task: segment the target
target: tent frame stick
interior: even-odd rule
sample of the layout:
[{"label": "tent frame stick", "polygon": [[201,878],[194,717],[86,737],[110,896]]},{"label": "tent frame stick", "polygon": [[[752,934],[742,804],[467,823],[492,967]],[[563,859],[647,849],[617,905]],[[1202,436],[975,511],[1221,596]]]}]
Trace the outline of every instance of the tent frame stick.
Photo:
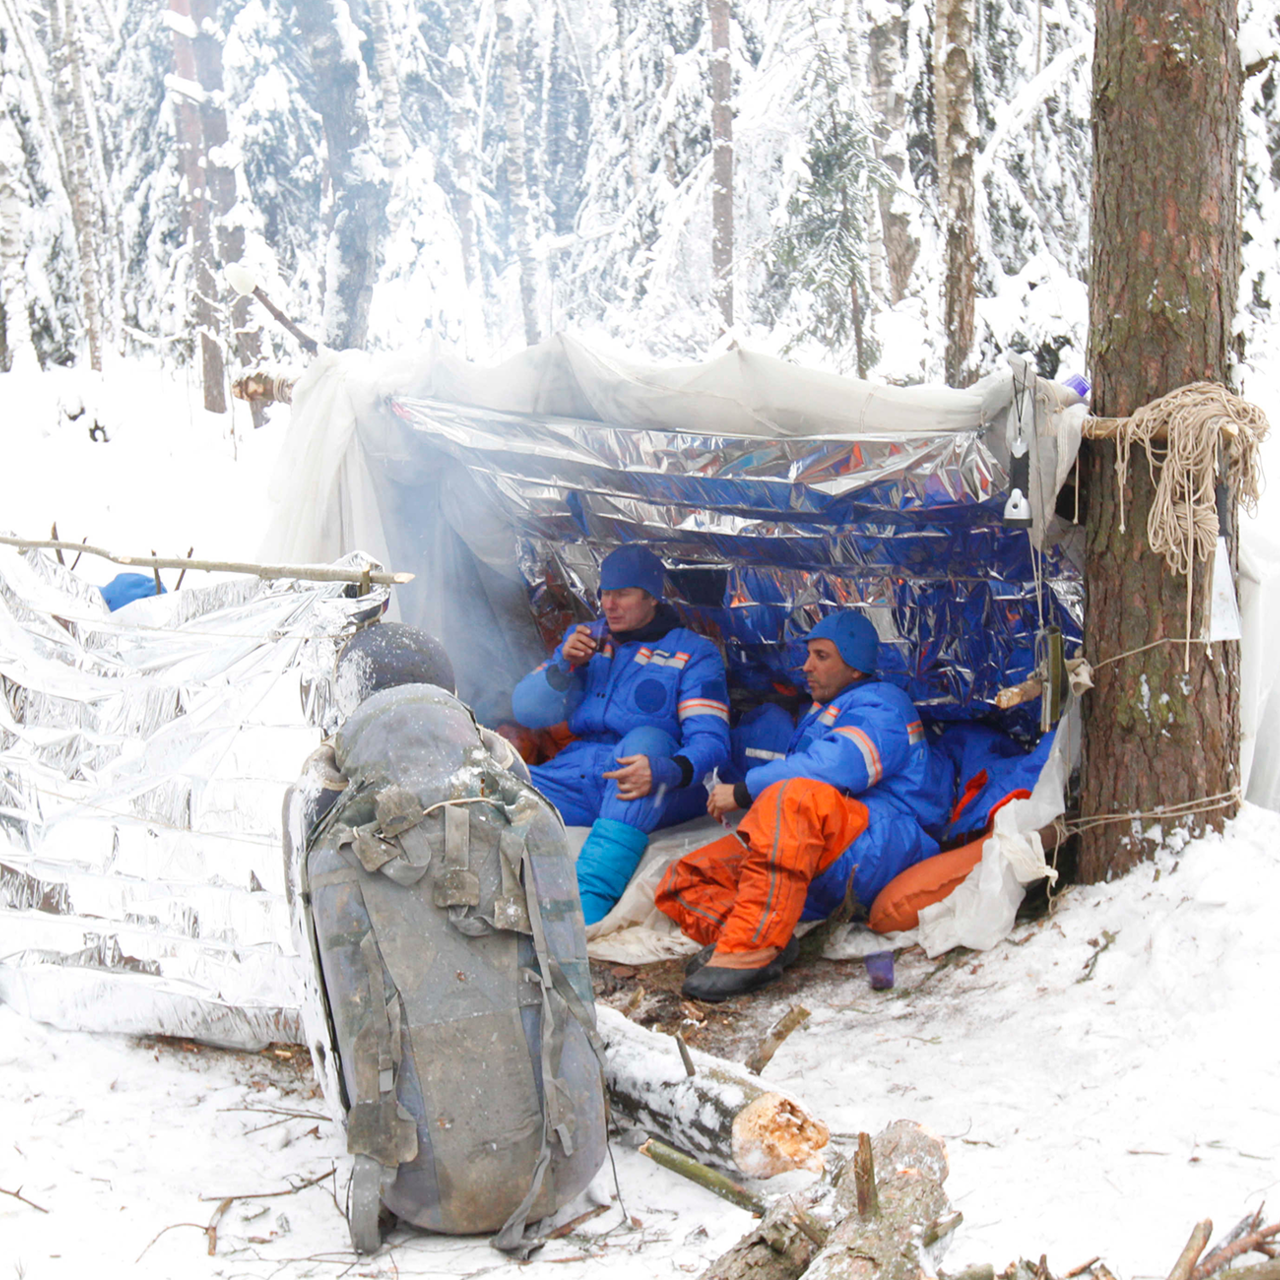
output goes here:
[{"label": "tent frame stick", "polygon": [[69,550],[94,556],[125,566],[156,569],[173,568],[244,574],[266,579],[293,579],[324,582],[349,582],[366,584],[397,585],[412,581],[415,575],[404,572],[387,572],[319,565],[267,565],[244,562],[149,556],[123,556],[86,544],[47,539],[30,539],[0,535],[0,545],[14,546],[23,551],[31,549]]}]

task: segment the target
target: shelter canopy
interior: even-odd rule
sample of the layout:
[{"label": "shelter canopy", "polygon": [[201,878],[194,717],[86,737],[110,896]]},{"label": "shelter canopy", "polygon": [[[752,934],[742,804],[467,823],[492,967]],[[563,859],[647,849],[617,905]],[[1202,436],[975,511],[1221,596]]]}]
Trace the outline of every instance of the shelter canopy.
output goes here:
[{"label": "shelter canopy", "polygon": [[[883,642],[883,669],[936,718],[986,714],[997,689],[1030,673],[1037,628],[1049,622],[1078,638],[1082,595],[1078,570],[1057,547],[1045,547],[1056,486],[1074,457],[1083,410],[1074,392],[1037,378],[1022,362],[967,389],[879,387],[736,348],[701,365],[658,367],[600,354],[563,334],[490,369],[470,365],[440,347],[385,358],[333,353],[314,363],[294,391],[295,412],[278,497],[283,504],[264,553],[276,558],[324,561],[356,545],[419,577],[397,596],[401,617],[440,635],[454,659],[461,692],[487,720],[504,718],[509,690],[569,622],[594,613],[598,560],[620,542],[644,541],[667,560],[676,604],[725,649],[733,685],[751,691],[789,680],[803,652],[798,637],[832,607],[861,607]],[[1023,384],[1025,417],[1034,432],[1033,537],[1003,524],[1011,408]]]}]

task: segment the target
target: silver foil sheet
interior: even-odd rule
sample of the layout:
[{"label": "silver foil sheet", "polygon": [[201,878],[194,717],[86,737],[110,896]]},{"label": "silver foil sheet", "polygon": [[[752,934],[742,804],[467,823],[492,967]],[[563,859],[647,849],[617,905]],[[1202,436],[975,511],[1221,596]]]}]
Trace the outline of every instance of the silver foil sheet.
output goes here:
[{"label": "silver foil sheet", "polygon": [[[285,898],[281,853],[281,809],[284,793],[317,743],[336,726],[332,674],[337,651],[361,620],[382,611],[387,588],[349,599],[344,584],[237,578],[141,600],[111,614],[98,591],[40,551],[5,551],[0,558],[0,998],[37,1018],[68,1028],[171,1035],[247,1049],[299,1037],[299,986]],[[361,568],[370,561],[357,553],[344,562]]]},{"label": "silver foil sheet", "polygon": [[[548,648],[568,623],[595,615],[599,560],[617,544],[643,541],[665,558],[672,601],[693,626],[722,644],[733,688],[761,690],[794,681],[805,654],[800,637],[832,608],[859,606],[875,624],[882,643],[882,673],[901,685],[935,719],[993,716],[998,689],[1026,678],[1034,667],[1035,633],[1047,624],[1062,628],[1071,649],[1081,636],[1083,589],[1070,526],[1044,526],[1066,540],[1030,536],[1002,521],[1008,478],[1005,415],[931,420],[927,405],[909,422],[880,427],[871,416],[858,429],[777,436],[721,435],[528,415],[403,397],[393,399],[381,427],[364,435],[365,458],[384,494],[391,476],[408,491],[426,475],[446,471],[469,494],[466,504],[439,503],[453,535],[482,562],[500,565],[510,546]],[[388,538],[411,548],[416,517],[408,503],[388,496]],[[999,717],[1007,728],[1035,730],[1025,709]],[[1041,397],[1039,431],[1050,437],[1051,397]]]}]

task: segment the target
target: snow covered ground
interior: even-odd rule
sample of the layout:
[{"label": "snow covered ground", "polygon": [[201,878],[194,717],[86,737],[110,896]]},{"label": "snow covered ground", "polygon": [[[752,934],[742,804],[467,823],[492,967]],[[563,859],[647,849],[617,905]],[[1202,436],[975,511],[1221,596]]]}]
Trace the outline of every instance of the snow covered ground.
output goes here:
[{"label": "snow covered ground", "polygon": [[[788,1040],[764,1074],[800,1094],[838,1135],[877,1130],[900,1116],[922,1122],[947,1137],[952,1171],[947,1190],[965,1217],[944,1266],[1046,1257],[1057,1275],[1099,1256],[1124,1280],[1167,1275],[1194,1222],[1211,1216],[1223,1231],[1266,1199],[1280,1204],[1280,1102],[1275,1085],[1275,976],[1280,958],[1280,814],[1248,805],[1224,836],[1197,841],[1112,885],[1067,890],[1050,918],[1020,927],[1004,945],[936,967],[917,954],[901,958],[898,990],[873,994],[858,962],[811,992],[812,1021]],[[616,1205],[521,1266],[477,1242],[397,1234],[381,1255],[361,1261],[347,1250],[342,1144],[296,1060],[56,1031],[0,1010],[0,1277],[160,1276],[165,1277],[442,1276],[633,1277],[698,1273],[748,1228],[749,1216],[653,1165],[621,1141],[612,1145],[626,1218]],[[65,373],[26,382],[0,376],[11,431],[3,524],[39,536],[57,518],[61,534],[130,551],[251,557],[264,524],[268,471],[284,431],[278,422],[257,433],[191,412],[185,389],[133,369],[127,378],[101,386]],[[57,408],[83,396],[112,437],[105,445]],[[605,1202],[615,1193],[608,1167],[588,1193]],[[84,560],[87,576],[104,582],[116,567]]]},{"label": "snow covered ground", "polygon": [[[1248,805],[1224,838],[1204,838],[1111,886],[1068,889],[1051,918],[1027,925],[991,953],[966,955],[919,985],[922,956],[899,960],[913,993],[872,993],[859,962],[846,965],[847,977],[811,993],[812,1021],[787,1041],[764,1074],[798,1093],[839,1135],[878,1130],[900,1116],[920,1121],[947,1137],[951,1163],[948,1191],[965,1217],[944,1266],[1046,1257],[1058,1275],[1099,1255],[1124,1280],[1167,1275],[1194,1222],[1209,1216],[1224,1230],[1263,1201],[1280,1201],[1280,1099],[1275,1088],[1275,980],[1280,954],[1274,904],[1280,896],[1280,815]],[[381,1255],[361,1262],[347,1251],[342,1144],[310,1082],[290,1060],[55,1031],[0,1007],[0,1185],[41,1207],[0,1195],[0,1255],[19,1277],[123,1276],[237,1277],[523,1275],[571,1280],[607,1272],[615,1280],[698,1272],[749,1228],[750,1216],[657,1167],[621,1142],[612,1144],[627,1222],[616,1205],[521,1266],[477,1242],[397,1233]],[[206,1231],[224,1198],[282,1191],[320,1177],[297,1193],[233,1201],[217,1221],[217,1253],[210,1257]],[[608,1167],[591,1189],[599,1199],[615,1194]],[[561,1214],[566,1220],[592,1207],[586,1200]]]}]

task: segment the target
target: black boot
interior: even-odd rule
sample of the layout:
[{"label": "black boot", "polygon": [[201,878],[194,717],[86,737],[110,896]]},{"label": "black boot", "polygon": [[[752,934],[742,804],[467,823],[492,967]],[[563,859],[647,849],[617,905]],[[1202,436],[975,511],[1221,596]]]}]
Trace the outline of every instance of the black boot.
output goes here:
[{"label": "black boot", "polygon": [[799,949],[798,940],[793,936],[777,957],[761,966],[747,969],[730,968],[710,965],[705,962],[686,977],[681,991],[685,997],[709,1003],[717,1003],[734,997],[751,993],[777,980],[797,957]]},{"label": "black boot", "polygon": [[710,960],[717,944],[713,942],[703,947],[686,959],[684,969],[685,975],[691,975],[704,966]]}]

